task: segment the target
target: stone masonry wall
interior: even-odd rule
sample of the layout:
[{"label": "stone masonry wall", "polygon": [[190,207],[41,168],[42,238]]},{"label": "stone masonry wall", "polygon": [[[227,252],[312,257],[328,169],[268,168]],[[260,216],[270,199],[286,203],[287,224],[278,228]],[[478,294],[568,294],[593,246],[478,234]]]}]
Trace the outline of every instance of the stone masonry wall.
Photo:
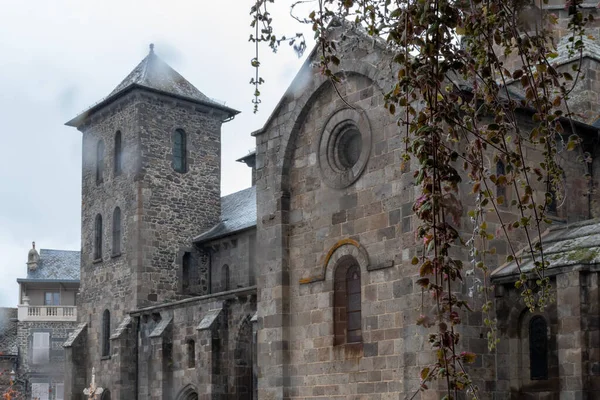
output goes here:
[{"label": "stone masonry wall", "polygon": [[[417,270],[409,262],[421,250],[415,240],[416,223],[411,210],[416,195],[413,184],[413,165],[402,162],[403,138],[394,118],[383,108],[383,94],[392,82],[385,81],[393,72],[383,51],[357,34],[347,32],[344,53],[338,75],[343,81],[337,86],[345,102],[307,61],[264,130],[257,133],[257,173],[258,237],[257,264],[259,268],[258,340],[259,398],[302,398],[316,396],[341,399],[351,395],[363,395],[370,398],[389,399],[412,395],[419,384],[419,371],[433,361],[425,329],[414,324],[422,311],[422,292],[416,284]],[[363,173],[354,167],[352,172],[361,174],[356,181],[325,171],[322,138],[330,121],[349,108],[347,102],[369,121],[371,146],[366,162],[361,158],[355,166],[365,162]],[[334,345],[333,302],[333,261],[350,254],[360,257],[362,305],[362,347]],[[490,399],[496,389],[495,355],[488,352],[483,316],[478,310],[483,300],[478,293],[475,277],[470,277],[459,289],[477,312],[462,315],[461,347],[477,354],[479,360],[471,367],[477,384]],[[576,162],[579,150],[570,153],[561,152],[559,162],[566,172],[565,188],[566,200],[558,212],[557,221],[587,219],[587,181],[583,176],[586,166]],[[466,212],[473,199],[468,195],[471,189],[466,181],[461,187],[466,213],[457,227],[466,234],[473,228]],[[497,259],[488,260],[494,266],[502,264],[507,248],[506,242],[500,237],[491,244],[499,248]],[[504,222],[516,219],[517,209],[509,207],[502,211]],[[527,148],[527,160],[541,159],[539,150]],[[490,214],[490,232],[496,232],[500,222]],[[537,201],[543,198],[542,184],[535,183]],[[514,238],[519,247],[524,243],[518,236]],[[525,128],[529,117],[524,113],[523,121]],[[469,262],[467,253],[458,255]],[[509,187],[507,197],[515,197]],[[430,390],[423,398],[435,395]],[[424,307],[430,307],[426,297]]]},{"label": "stone masonry wall", "polygon": [[[131,94],[114,103],[102,113],[97,113],[89,118],[87,124],[80,128],[83,134],[82,189],[82,229],[81,282],[78,309],[78,321],[87,323],[85,370],[80,370],[80,374],[91,378],[91,368],[95,367],[97,376],[111,377],[114,373],[116,379],[116,367],[109,357],[101,358],[103,310],[110,310],[110,329],[115,329],[131,309],[135,308],[136,300],[136,286],[134,280],[137,263],[137,238],[139,230],[138,225],[141,217],[138,213],[141,186],[139,182],[139,117],[140,97],[135,94]],[[94,222],[97,214],[101,214],[103,222],[103,251],[101,260],[94,260]],[[112,243],[113,213],[117,206],[121,211],[121,254],[113,254]],[[123,155],[122,173],[117,177],[114,173],[114,138],[117,131],[121,131]],[[96,184],[96,150],[99,140],[104,142],[104,175],[102,184]],[[72,378],[76,383],[75,392],[82,392],[80,375]],[[74,353],[73,358],[80,357]]]},{"label": "stone masonry wall", "polygon": [[[28,391],[31,391],[31,383],[50,383],[50,392],[49,399],[54,400],[55,388],[56,383],[65,383],[65,351],[62,346],[70,334],[76,327],[77,324],[73,322],[27,322],[19,321],[17,338],[19,351],[19,372],[29,383]],[[48,332],[50,340],[49,361],[47,364],[33,364],[32,360],[33,332]]]},{"label": "stone masonry wall", "polygon": [[[178,399],[178,395],[187,388],[192,388],[198,394],[200,399],[216,399],[220,400],[249,399],[251,397],[235,396],[239,392],[236,366],[239,365],[240,332],[245,332],[244,328],[256,311],[256,298],[253,290],[239,290],[235,293],[230,292],[207,296],[181,305],[160,307],[154,310],[135,313],[135,318],[139,319],[138,354],[139,362],[138,398],[157,399]],[[211,326],[198,328],[205,317],[216,310],[218,313]],[[195,363],[192,367],[189,363],[188,343],[191,339],[195,344]],[[171,320],[160,336],[156,336],[156,328],[162,323]],[[243,365],[252,365],[252,359],[244,361]],[[241,338],[241,343],[246,343],[245,338]]]},{"label": "stone masonry wall", "polygon": [[252,286],[255,284],[254,274],[255,260],[253,256],[254,252],[252,248],[256,246],[256,232],[254,229],[240,234],[230,236],[226,238],[214,241],[207,245],[211,252],[211,293],[216,293],[225,290],[223,279],[223,269],[226,264],[229,268],[229,290],[234,289]]},{"label": "stone masonry wall", "polygon": [[[144,218],[140,234],[140,268],[134,278],[138,294],[137,307],[164,301],[174,297],[179,291],[177,256],[179,250],[191,247],[191,239],[200,232],[207,230],[219,221],[220,213],[220,132],[222,115],[206,111],[202,112],[193,106],[176,101],[150,96],[144,98],[139,114],[141,153],[141,172],[143,211]],[[186,173],[177,173],[172,166],[172,134],[177,128],[186,131],[188,165]]]}]

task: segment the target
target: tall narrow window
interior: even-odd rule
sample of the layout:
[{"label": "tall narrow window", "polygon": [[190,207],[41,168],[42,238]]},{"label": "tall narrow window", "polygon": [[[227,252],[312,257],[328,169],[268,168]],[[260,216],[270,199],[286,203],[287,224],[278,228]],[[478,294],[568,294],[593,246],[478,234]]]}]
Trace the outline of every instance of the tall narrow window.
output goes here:
[{"label": "tall narrow window", "polygon": [[362,342],[361,300],[361,285],[360,268],[355,259],[351,255],[341,259],[340,263],[336,269],[334,275],[334,344],[336,345]]},{"label": "tall narrow window", "polygon": [[[506,204],[506,188],[503,183],[499,185],[497,180],[496,189],[496,197],[502,197],[503,199],[503,203],[501,204]],[[505,165],[503,161],[502,160],[498,160],[496,164],[496,176],[498,180],[500,177],[505,175]]]},{"label": "tall narrow window", "polygon": [[101,140],[97,143],[96,154],[96,184],[99,184],[103,182],[104,172],[104,144],[102,140]]},{"label": "tall narrow window", "polygon": [[110,355],[110,314],[109,310],[104,310],[102,320],[102,345],[101,354],[104,358]]},{"label": "tall narrow window", "polygon": [[230,290],[230,270],[228,265],[224,265],[222,268],[221,275],[221,290],[226,291]]},{"label": "tall narrow window", "polygon": [[56,383],[55,396],[55,400],[64,400],[64,383]]},{"label": "tall narrow window", "polygon": [[547,323],[544,317],[538,315],[533,317],[530,321],[529,328],[529,339],[530,361],[530,380],[544,380],[548,379],[548,348],[547,327]]},{"label": "tall narrow window", "polygon": [[191,339],[187,341],[187,358],[188,368],[195,368],[196,363],[195,350],[195,341]]},{"label": "tall narrow window", "polygon": [[121,252],[121,211],[119,207],[116,207],[113,213],[112,239],[112,255],[119,255]]},{"label": "tall narrow window", "polygon": [[361,304],[361,279],[359,266],[355,264],[348,269],[346,278],[347,298],[347,342],[350,343],[362,342]]},{"label": "tall narrow window", "polygon": [[49,332],[34,332],[32,342],[32,364],[45,364],[49,362],[50,336]]},{"label": "tall narrow window", "polygon": [[98,260],[102,259],[102,252],[103,236],[102,217],[99,213],[95,218],[94,235],[94,260]]},{"label": "tall narrow window", "polygon": [[182,258],[182,289],[183,293],[187,293],[189,289],[190,283],[190,276],[191,260],[191,256],[189,252],[185,252]]},{"label": "tall narrow window", "polygon": [[186,147],[187,147],[186,135],[184,131],[178,128],[173,135],[173,162],[172,160],[174,170],[178,172],[183,173],[187,172],[187,151]]},{"label": "tall narrow window", "polygon": [[122,136],[120,131],[117,131],[115,135],[114,144],[114,176],[119,176],[122,171]]}]

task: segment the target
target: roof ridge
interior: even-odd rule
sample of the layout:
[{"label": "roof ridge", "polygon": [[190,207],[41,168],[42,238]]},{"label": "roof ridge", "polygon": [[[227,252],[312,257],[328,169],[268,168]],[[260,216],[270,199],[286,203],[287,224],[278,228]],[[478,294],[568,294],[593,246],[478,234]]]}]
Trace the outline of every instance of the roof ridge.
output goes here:
[{"label": "roof ridge", "polygon": [[57,251],[72,252],[76,252],[80,253],[81,251],[82,250],[77,250],[59,249],[41,248],[40,247],[40,251],[44,251],[42,250],[49,251]]}]

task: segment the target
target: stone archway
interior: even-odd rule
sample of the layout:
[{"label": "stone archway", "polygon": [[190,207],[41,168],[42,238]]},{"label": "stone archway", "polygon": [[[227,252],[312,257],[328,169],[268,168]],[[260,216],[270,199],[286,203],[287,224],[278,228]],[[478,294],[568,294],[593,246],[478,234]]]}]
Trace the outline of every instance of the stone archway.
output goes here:
[{"label": "stone archway", "polygon": [[235,390],[235,398],[238,400],[251,400],[253,396],[253,374],[252,367],[253,363],[252,352],[252,325],[249,316],[242,321],[236,340],[234,356]]},{"label": "stone archway", "polygon": [[178,400],[198,400],[198,394],[195,387],[194,386],[190,384],[185,387],[181,390],[176,398]]}]

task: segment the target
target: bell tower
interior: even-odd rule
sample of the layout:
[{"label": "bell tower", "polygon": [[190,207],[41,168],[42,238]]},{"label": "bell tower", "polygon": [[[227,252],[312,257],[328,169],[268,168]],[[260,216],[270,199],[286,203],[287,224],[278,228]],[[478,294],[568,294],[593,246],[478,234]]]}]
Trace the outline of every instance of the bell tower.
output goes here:
[{"label": "bell tower", "polygon": [[107,97],[67,123],[82,132],[82,175],[81,284],[78,315],[79,321],[87,323],[88,369],[93,365],[103,374],[110,374],[110,363],[100,363],[110,352],[110,335],[132,310],[173,299],[181,292],[181,277],[182,249],[191,249],[193,236],[217,224],[220,214],[220,139],[222,123],[232,119],[239,112],[210,99],[158,57],[151,44],[149,53]]}]

